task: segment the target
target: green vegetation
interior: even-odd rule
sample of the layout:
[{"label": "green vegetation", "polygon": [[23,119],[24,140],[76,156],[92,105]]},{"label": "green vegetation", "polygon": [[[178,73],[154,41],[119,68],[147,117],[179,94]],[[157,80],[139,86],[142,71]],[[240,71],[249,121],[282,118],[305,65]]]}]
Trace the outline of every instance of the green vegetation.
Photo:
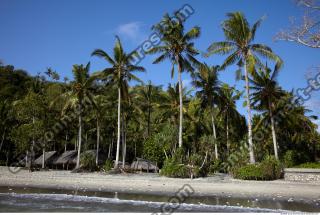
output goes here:
[{"label": "green vegetation", "polygon": [[320,163],[318,162],[312,162],[314,163],[309,162],[308,163],[304,163],[294,167],[297,168],[309,168],[316,169],[320,169]]},{"label": "green vegetation", "polygon": [[249,164],[233,170],[233,174],[235,178],[239,179],[248,180],[271,180],[280,179],[282,170],[280,162],[278,161],[273,157],[268,157],[260,163],[258,164]]},{"label": "green vegetation", "polygon": [[[197,55],[202,52],[196,49],[195,42],[200,36],[200,28],[196,26],[190,29],[185,29],[185,20],[178,22],[166,14],[161,21],[151,28],[162,36],[161,45],[149,49],[149,54],[159,54],[154,61],[155,64],[168,60],[171,64],[171,76],[177,69],[178,81],[167,86],[155,85],[151,82],[143,83],[135,73],[149,70],[132,63],[131,57],[135,52],[126,52],[118,36],[113,48],[93,50],[92,56],[101,58],[106,65],[102,70],[90,73],[90,63],[73,66],[70,70],[74,76],[70,82],[66,77],[61,81],[59,73],[50,68],[42,74],[33,77],[24,71],[15,69],[12,65],[0,65],[0,164],[8,165],[22,160],[21,166],[26,165],[32,166],[34,159],[47,151],[56,151],[60,154],[68,150],[77,150],[77,168],[81,167],[86,170],[92,171],[97,169],[98,161],[105,160],[101,169],[108,171],[112,168],[122,168],[125,172],[125,166],[137,158],[147,159],[158,165],[163,176],[187,178],[202,177],[218,172],[232,173],[236,178],[251,180],[272,180],[280,178],[282,165],[286,167],[298,167],[319,168],[318,163],[303,163],[316,161],[320,151],[320,136],[313,121],[316,117],[311,115],[309,110],[299,103],[293,92],[284,90],[277,81],[283,62],[268,46],[256,42],[256,32],[262,24],[262,19],[251,25],[241,12],[229,13],[222,25],[225,41],[212,43],[206,52],[207,57],[218,54],[227,56],[222,65],[210,65],[205,62],[198,62]],[[239,86],[230,86],[219,79],[220,73],[225,72],[226,68],[235,64],[240,68],[236,71]],[[247,118],[238,112],[236,105],[242,97],[248,112]],[[192,88],[183,86],[181,75],[185,71],[192,80]],[[84,151],[94,150],[103,156],[99,158]]]},{"label": "green vegetation", "polygon": [[97,168],[95,161],[95,156],[91,153],[83,153],[82,155],[81,153],[80,161],[81,167],[83,170],[92,171],[96,170]]}]

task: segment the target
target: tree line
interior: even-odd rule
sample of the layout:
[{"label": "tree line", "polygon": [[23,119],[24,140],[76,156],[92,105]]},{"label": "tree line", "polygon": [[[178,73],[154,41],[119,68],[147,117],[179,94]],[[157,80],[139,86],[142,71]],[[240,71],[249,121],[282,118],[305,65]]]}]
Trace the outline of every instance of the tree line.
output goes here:
[{"label": "tree line", "polygon": [[[0,161],[2,165],[10,165],[21,153],[30,154],[33,160],[36,153],[40,155],[50,150],[61,152],[68,150],[78,150],[77,168],[81,166],[80,155],[83,150],[93,149],[104,152],[109,160],[115,160],[115,167],[132,161],[137,157],[142,157],[155,162],[161,167],[165,165],[165,161],[182,152],[184,157],[195,158],[187,160],[188,166],[194,166],[197,159],[201,161],[198,165],[202,168],[205,164],[214,165],[225,162],[243,146],[247,146],[242,155],[237,157],[245,162],[253,163],[263,160],[266,155],[274,155],[277,160],[284,160],[289,152],[295,152],[298,162],[315,161],[319,152],[320,136],[312,119],[316,119],[307,108],[300,104],[293,92],[284,90],[277,81],[277,77],[281,71],[284,62],[270,47],[256,42],[255,34],[264,19],[260,19],[251,26],[242,12],[227,13],[227,19],[221,24],[225,39],[219,42],[213,42],[204,53],[209,62],[211,56],[219,55],[226,56],[222,65],[211,65],[207,62],[201,62],[196,58],[201,54],[193,42],[200,37],[201,28],[197,26],[185,29],[185,20],[173,20],[169,14],[164,15],[161,21],[151,28],[161,37],[161,43],[147,52],[155,58],[153,63],[159,64],[166,60],[172,63],[168,73],[172,78],[177,71],[179,81],[173,85],[164,86],[145,83],[135,74],[145,72],[146,68],[132,63],[131,58],[135,52],[126,52],[118,36],[112,51],[99,49],[93,51],[91,55],[105,61],[105,68],[98,72],[90,72],[90,63],[72,66],[73,80],[61,79],[59,73],[50,68],[43,74],[39,74],[33,77],[23,70],[17,70],[11,65],[0,65],[0,131],[1,139],[0,152],[1,156]],[[244,83],[244,91],[238,91],[235,87],[222,82],[219,78],[220,73],[227,72],[230,65],[238,65],[238,70],[234,72],[239,84]],[[69,122],[65,128],[53,133],[53,137],[48,142],[44,137],[45,133],[52,130],[53,125],[67,115],[76,112],[77,117]],[[184,71],[190,74],[195,91],[193,92],[183,86],[181,75]],[[237,109],[236,102],[242,97],[246,98],[243,105],[247,108],[247,116],[241,115]],[[92,105],[89,109],[84,107],[84,100],[90,100]]]}]

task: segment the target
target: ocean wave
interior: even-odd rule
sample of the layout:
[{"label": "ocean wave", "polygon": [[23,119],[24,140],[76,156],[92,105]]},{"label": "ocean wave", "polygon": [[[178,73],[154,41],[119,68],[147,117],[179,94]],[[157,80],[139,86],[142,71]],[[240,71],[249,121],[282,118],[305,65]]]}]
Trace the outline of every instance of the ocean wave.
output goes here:
[{"label": "ocean wave", "polygon": [[[99,203],[104,204],[127,205],[136,206],[140,206],[157,209],[160,211],[164,204],[170,208],[177,208],[177,204],[161,202],[152,201],[132,200],[123,199],[91,196],[80,195],[62,194],[49,194],[37,193],[25,194],[17,193],[11,192],[13,193],[0,193],[0,197],[9,197],[11,200],[6,200],[6,203],[8,203],[13,199],[23,199],[34,200],[33,204],[37,202],[36,200],[60,201],[67,202],[65,201],[74,202]],[[201,204],[183,203],[178,206],[178,211],[206,211],[211,212],[215,211],[238,212],[289,212],[285,210],[276,209],[258,208],[253,208],[237,206],[223,205],[215,205]],[[12,205],[17,205],[18,202],[14,201],[13,200]],[[25,206],[26,206],[26,203],[21,203]]]}]

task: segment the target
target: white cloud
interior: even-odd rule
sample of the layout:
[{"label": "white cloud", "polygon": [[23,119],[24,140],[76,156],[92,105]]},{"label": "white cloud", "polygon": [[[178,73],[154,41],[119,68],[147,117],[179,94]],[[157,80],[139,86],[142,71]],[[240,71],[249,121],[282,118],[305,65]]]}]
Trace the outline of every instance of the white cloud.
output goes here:
[{"label": "white cloud", "polygon": [[143,24],[140,22],[130,22],[128,23],[122,24],[117,27],[114,32],[120,36],[125,37],[123,38],[131,40],[134,42],[139,42],[144,39],[144,34],[142,31]]}]

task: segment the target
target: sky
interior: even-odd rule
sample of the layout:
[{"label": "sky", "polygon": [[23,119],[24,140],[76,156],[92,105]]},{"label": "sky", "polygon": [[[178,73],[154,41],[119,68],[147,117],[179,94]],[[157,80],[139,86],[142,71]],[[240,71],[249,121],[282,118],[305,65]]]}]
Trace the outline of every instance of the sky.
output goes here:
[{"label": "sky", "polygon": [[[47,67],[51,67],[65,77],[72,79],[72,64],[85,64],[90,61],[92,72],[101,70],[109,65],[101,59],[91,56],[93,49],[100,48],[111,54],[115,41],[115,34],[121,38],[125,50],[129,52],[135,49],[152,34],[151,26],[160,21],[164,13],[171,13],[179,9],[187,3],[194,9],[194,13],[188,19],[186,23],[186,30],[196,25],[201,28],[201,37],[195,41],[195,47],[204,52],[212,42],[223,41],[224,37],[221,27],[221,22],[226,19],[226,12],[242,11],[246,16],[250,24],[262,17],[267,16],[257,32],[255,42],[265,44],[271,47],[275,53],[282,57],[285,63],[278,79],[281,86],[287,90],[307,87],[306,72],[315,66],[319,66],[319,50],[309,48],[285,41],[274,41],[274,37],[280,30],[289,27],[289,17],[301,17],[303,13],[301,9],[295,5],[294,0],[198,0],[182,1],[162,0],[156,1],[138,0],[134,1],[126,0],[109,1],[101,0],[27,0],[0,0],[0,58],[3,63],[13,65],[18,69],[23,69],[32,75],[45,72]],[[154,83],[165,87],[170,83],[176,83],[177,77],[171,79],[169,62],[154,65],[152,62],[156,56],[148,56],[139,63],[146,68],[147,72],[137,75],[144,81],[150,80]],[[235,81],[236,67],[230,67],[220,73],[220,79],[230,85],[235,85],[239,90],[243,90],[244,82]],[[318,110],[320,97],[317,91],[306,104],[310,109],[314,110],[314,114],[320,115]],[[205,59],[199,55],[198,59],[212,65],[220,65],[226,56],[213,56]],[[183,82],[185,86],[191,87],[189,74],[183,74]],[[239,110],[242,114],[246,113],[240,100],[238,104]]]}]

